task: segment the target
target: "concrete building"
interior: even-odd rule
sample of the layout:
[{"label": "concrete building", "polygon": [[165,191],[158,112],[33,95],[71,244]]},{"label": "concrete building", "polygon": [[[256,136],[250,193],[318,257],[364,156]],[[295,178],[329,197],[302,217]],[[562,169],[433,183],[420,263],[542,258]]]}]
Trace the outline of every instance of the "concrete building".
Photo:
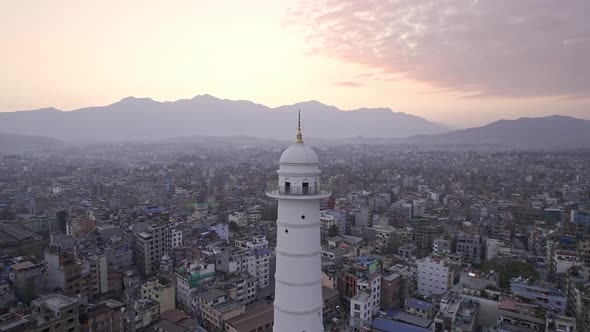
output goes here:
[{"label": "concrete building", "polygon": [[456,253],[462,257],[463,259],[476,264],[480,264],[482,257],[482,240],[481,236],[477,234],[459,233],[457,237],[456,244]]},{"label": "concrete building", "polygon": [[50,294],[34,300],[31,303],[31,317],[34,319],[36,327],[33,331],[72,332],[76,332],[80,331],[80,325],[79,316],[81,303],[79,299],[75,297],[70,297],[59,294]]},{"label": "concrete building", "polygon": [[126,326],[123,323],[124,307],[124,303],[111,299],[109,299],[89,308],[84,312],[80,314],[80,332],[110,331],[111,332],[123,332]]},{"label": "concrete building", "polygon": [[412,298],[410,298],[405,300],[404,309],[407,312],[423,318],[429,319],[433,319],[436,313],[434,304],[424,301]]},{"label": "concrete building", "polygon": [[339,294],[336,289],[330,288],[322,287],[323,311],[322,309],[323,316],[323,320],[328,321],[332,319],[336,315],[338,311],[339,301]]},{"label": "concrete building", "polygon": [[352,331],[356,332],[357,331],[370,330],[372,323],[373,314],[371,304],[371,297],[369,293],[365,292],[361,292],[354,297],[350,301],[350,324]]},{"label": "concrete building", "polygon": [[213,288],[198,294],[199,313],[204,322],[207,331],[214,332],[222,332],[225,328],[225,322],[232,318],[236,317],[245,313],[245,304],[230,299],[227,292],[216,289]]},{"label": "concrete building", "polygon": [[565,312],[567,304],[567,299],[564,293],[554,285],[540,282],[534,283],[528,279],[514,278],[510,282],[510,287],[513,294],[519,297],[530,301],[552,312],[555,312],[563,315]]},{"label": "concrete building", "polygon": [[425,296],[429,296],[433,294],[444,294],[449,290],[453,283],[454,277],[454,273],[449,264],[442,258],[434,256],[430,256],[417,261],[417,272],[418,294]]},{"label": "concrete building", "polygon": [[503,332],[516,331],[544,331],[546,326],[545,314],[538,310],[539,306],[534,304],[528,304],[511,300],[504,300],[500,302],[499,309],[498,322],[497,326],[499,331]]},{"label": "concrete building", "polygon": [[156,278],[152,278],[146,282],[142,285],[141,294],[141,298],[148,298],[153,300],[159,303],[160,308],[160,312],[164,312],[170,310],[176,309],[176,301],[175,290],[174,286],[171,282]]},{"label": "concrete building", "polygon": [[408,259],[412,258],[415,254],[417,250],[417,246],[413,244],[409,243],[408,244],[404,244],[398,247],[398,255],[404,258]]},{"label": "concrete building", "polygon": [[35,264],[29,261],[12,264],[10,267],[9,279],[13,286],[17,297],[23,301],[24,301],[26,296],[30,291],[31,297],[35,293],[37,293],[46,287],[46,267],[44,261],[43,263]]},{"label": "concrete building", "polygon": [[404,300],[403,284],[404,282],[402,275],[396,273],[392,273],[382,278],[382,283],[381,306],[386,309],[396,308],[400,307]]},{"label": "concrete building", "polygon": [[168,245],[170,242],[170,228],[168,223],[155,223],[148,226],[146,230],[135,234],[135,239],[133,246],[135,253],[137,265],[141,270],[141,272],[147,275],[154,275],[159,269],[159,264],[163,255],[169,251]]},{"label": "concrete building", "polygon": [[215,264],[207,262],[186,262],[186,263],[178,267],[175,275],[176,277],[176,300],[180,308],[188,312],[192,312],[192,295],[203,282],[214,279],[215,275],[216,275]]},{"label": "concrete building", "polygon": [[183,245],[183,233],[181,229],[177,229],[175,228],[171,230],[170,231],[170,248],[172,249],[180,247]]},{"label": "concrete building", "polygon": [[81,294],[81,282],[81,264],[75,257],[73,251],[61,248],[57,246],[50,246],[44,253],[44,259],[46,263],[47,271],[47,288],[51,290],[62,290],[65,295],[74,295]]},{"label": "concrete building", "polygon": [[481,273],[477,271],[468,271],[466,272],[460,272],[460,280],[459,284],[461,288],[463,293],[476,296],[480,296],[484,294],[486,289],[490,288],[494,289],[498,289],[499,285],[499,274],[492,271],[485,273]]},{"label": "concrete building", "polygon": [[274,323],[274,309],[272,305],[264,302],[259,302],[246,306],[245,313],[230,319],[225,322],[225,332],[248,332],[252,331],[261,332],[272,332]]},{"label": "concrete building", "polygon": [[278,199],[278,207],[275,288],[274,315],[274,331],[278,332],[323,331],[322,317],[321,264],[320,223],[320,200],[331,196],[330,192],[322,188],[320,181],[319,159],[314,151],[303,143],[301,132],[299,129],[296,143],[285,150],[279,161],[278,182],[271,184],[266,192],[268,196]]},{"label": "concrete building", "polygon": [[433,253],[436,254],[443,255],[441,254],[446,254],[451,252],[451,241],[443,238],[438,238],[433,241]]}]

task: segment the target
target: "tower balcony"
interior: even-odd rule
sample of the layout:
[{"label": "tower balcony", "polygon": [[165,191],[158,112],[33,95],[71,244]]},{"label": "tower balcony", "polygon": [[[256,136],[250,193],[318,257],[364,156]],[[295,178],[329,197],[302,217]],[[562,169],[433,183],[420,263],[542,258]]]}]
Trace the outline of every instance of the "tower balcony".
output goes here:
[{"label": "tower balcony", "polygon": [[317,199],[326,198],[331,196],[332,192],[330,187],[326,185],[310,186],[280,186],[278,181],[271,181],[267,183],[266,195],[270,197],[277,198],[305,199]]}]

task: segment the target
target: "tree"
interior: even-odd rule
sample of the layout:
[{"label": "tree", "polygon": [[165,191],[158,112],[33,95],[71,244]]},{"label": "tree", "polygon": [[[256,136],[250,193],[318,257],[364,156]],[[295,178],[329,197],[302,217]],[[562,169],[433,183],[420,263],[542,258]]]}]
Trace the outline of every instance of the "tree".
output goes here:
[{"label": "tree", "polygon": [[510,279],[517,277],[528,278],[534,280],[539,279],[539,274],[534,265],[530,263],[519,261],[519,260],[495,258],[485,263],[482,269],[485,272],[493,271],[499,274],[500,280],[500,287],[505,289],[510,288]]},{"label": "tree", "polygon": [[328,230],[328,236],[329,238],[334,237],[340,235],[338,227],[337,228],[336,224],[334,224],[330,226]]}]

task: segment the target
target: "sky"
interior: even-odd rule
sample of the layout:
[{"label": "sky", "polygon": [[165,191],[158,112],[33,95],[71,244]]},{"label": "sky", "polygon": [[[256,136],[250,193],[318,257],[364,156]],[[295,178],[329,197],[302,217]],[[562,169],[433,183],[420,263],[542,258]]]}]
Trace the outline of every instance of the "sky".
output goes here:
[{"label": "sky", "polygon": [[0,1],[0,112],[53,107],[65,110],[113,103],[127,96],[146,97],[161,101],[189,98],[201,94],[210,94],[220,98],[249,100],[273,107],[314,99],[347,110],[365,107],[384,107],[459,127],[479,126],[496,120],[560,114],[590,119],[590,21],[586,16],[590,11],[590,0],[553,1],[547,0],[274,0],[193,0],[153,1],[149,0],[45,1]]}]

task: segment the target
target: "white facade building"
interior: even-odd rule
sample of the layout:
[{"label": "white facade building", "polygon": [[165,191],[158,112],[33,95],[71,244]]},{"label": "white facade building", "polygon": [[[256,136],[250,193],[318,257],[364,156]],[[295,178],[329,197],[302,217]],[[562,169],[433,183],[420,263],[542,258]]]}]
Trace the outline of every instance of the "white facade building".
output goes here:
[{"label": "white facade building", "polygon": [[321,282],[320,210],[320,199],[330,197],[329,192],[321,188],[319,162],[315,151],[303,143],[301,132],[299,128],[296,143],[285,150],[279,160],[278,182],[271,184],[266,192],[268,196],[278,199],[278,205],[275,288],[274,313],[274,321],[273,332],[324,332],[322,312],[323,304]]},{"label": "white facade building", "polygon": [[176,248],[182,246],[183,242],[182,230],[178,229],[172,229],[170,235],[171,242],[170,245],[171,248]]},{"label": "white facade building", "polygon": [[417,261],[417,272],[418,294],[425,296],[429,296],[432,294],[444,294],[450,289],[453,283],[454,275],[453,271],[444,259],[430,256]]}]

